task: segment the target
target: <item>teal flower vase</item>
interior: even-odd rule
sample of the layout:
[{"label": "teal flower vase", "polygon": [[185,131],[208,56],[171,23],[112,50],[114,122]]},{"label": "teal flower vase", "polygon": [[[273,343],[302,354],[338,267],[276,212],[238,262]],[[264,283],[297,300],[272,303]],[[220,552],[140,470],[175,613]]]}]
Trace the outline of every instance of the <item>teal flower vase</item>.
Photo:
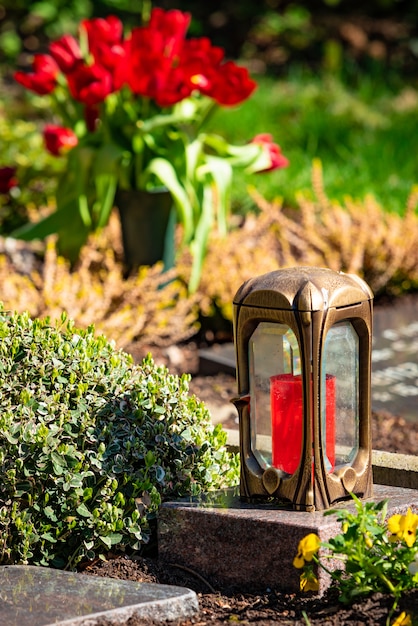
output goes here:
[{"label": "teal flower vase", "polygon": [[148,192],[139,190],[118,190],[116,194],[115,203],[120,215],[125,268],[127,275],[137,271],[140,266],[150,266],[160,261],[164,263],[164,272],[174,266],[175,254],[175,236],[176,214],[170,193],[166,189]]}]

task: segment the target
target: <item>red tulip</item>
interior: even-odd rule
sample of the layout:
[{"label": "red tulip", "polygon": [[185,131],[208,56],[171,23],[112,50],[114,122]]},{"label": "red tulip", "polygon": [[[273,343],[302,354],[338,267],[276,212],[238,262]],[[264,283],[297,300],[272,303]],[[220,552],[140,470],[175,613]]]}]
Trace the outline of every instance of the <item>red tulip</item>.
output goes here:
[{"label": "red tulip", "polygon": [[163,82],[160,87],[154,82],[153,97],[157,105],[161,107],[168,107],[173,105],[190,96],[193,90],[193,86],[190,81],[188,75],[184,73],[181,67],[178,67],[170,70],[164,77]]},{"label": "red tulip", "polygon": [[160,107],[170,106],[190,95],[193,88],[178,59],[185,41],[185,37],[191,18],[190,14],[175,10],[165,11],[159,8],[153,8],[148,26],[133,29],[130,40],[127,42],[129,54],[127,66],[126,81],[134,93],[148,97],[155,100]]},{"label": "red tulip", "polygon": [[121,21],[115,16],[108,16],[106,19],[100,18],[82,21],[82,26],[86,29],[89,43],[89,49],[96,63],[102,66],[112,72],[124,59],[126,54],[122,39],[123,33],[123,26]]},{"label": "red tulip", "polygon": [[126,59],[126,55],[124,47],[118,43],[111,46],[102,42],[97,42],[91,49],[94,59],[97,64],[102,66],[112,73],[118,65],[124,63]]},{"label": "red tulip", "polygon": [[171,66],[171,60],[163,55],[164,43],[160,34],[156,32],[152,32],[149,28],[142,27],[133,29],[130,40],[128,41],[129,53],[129,61],[126,66],[126,79],[129,86],[135,94],[141,95],[154,99],[158,93],[164,88]]},{"label": "red tulip", "polygon": [[49,46],[49,50],[52,57],[53,57],[60,69],[64,74],[68,74],[77,68],[82,61],[82,55],[80,47],[76,39],[70,35],[65,35],[53,42]]},{"label": "red tulip", "polygon": [[92,48],[90,49],[94,59],[94,64],[103,68],[108,72],[109,72],[112,80],[112,90],[117,90],[125,83],[124,76],[126,60],[126,52],[124,46],[116,44],[111,46],[102,42],[96,42]]},{"label": "red tulip", "polygon": [[268,156],[270,163],[271,164],[261,170],[258,170],[259,173],[266,172],[281,168],[287,167],[289,163],[288,159],[282,154],[280,146],[279,146],[273,142],[273,138],[271,134],[259,134],[254,137],[251,143],[254,143],[260,145]]},{"label": "red tulip", "polygon": [[5,166],[0,168],[0,194],[7,194],[12,188],[17,186],[18,182],[15,176],[16,172],[16,167]]},{"label": "red tulip", "polygon": [[114,45],[111,49],[112,61],[112,65],[106,61],[103,57],[97,59],[97,63],[101,64],[111,71],[113,83],[113,89],[116,91],[122,88],[123,85],[128,84],[128,78],[130,74],[131,56],[130,57],[131,47],[131,38],[125,40],[118,46]]},{"label": "red tulip", "polygon": [[[242,67],[237,66],[234,62],[229,61],[215,68],[209,68],[206,72],[208,83],[206,88],[202,86],[201,91],[215,100],[220,104],[226,106],[232,106],[240,103],[247,99],[253,92],[256,88],[257,84],[250,77],[247,69]],[[205,69],[202,74],[205,76]]]},{"label": "red tulip", "polygon": [[33,61],[33,67],[36,73],[46,73],[56,77],[59,70],[58,66],[52,56],[45,54],[35,54]]},{"label": "red tulip", "polygon": [[56,156],[61,155],[70,149],[76,146],[78,142],[78,138],[71,129],[55,125],[46,125],[44,129],[44,138],[46,147],[50,153]]},{"label": "red tulip", "polygon": [[112,76],[106,69],[101,66],[96,64],[90,66],[84,65],[78,65],[74,71],[67,75],[67,80],[71,95],[78,101],[90,106],[96,105],[104,100],[113,90],[112,80]]},{"label": "red tulip", "polygon": [[207,68],[208,66],[212,68],[219,67],[224,58],[224,50],[219,47],[213,46],[208,38],[204,37],[185,40],[181,50],[179,63],[182,65],[189,66],[193,64],[199,64],[200,71]]},{"label": "red tulip", "polygon": [[155,8],[152,10],[148,28],[152,32],[159,33],[164,43],[163,53],[165,57],[173,58],[179,53],[183,44],[191,19],[191,15],[175,9],[166,11],[161,8]]},{"label": "red tulip", "polygon": [[90,51],[95,42],[100,42],[112,45],[122,42],[123,29],[123,25],[120,19],[114,15],[110,15],[105,18],[95,18],[88,20],[83,20],[82,25],[86,30],[88,35]]},{"label": "red tulip", "polygon": [[[247,69],[236,66],[233,62],[222,63],[225,52],[220,48],[212,46],[208,38],[184,39],[190,22],[190,14],[175,10],[169,11],[154,7],[148,27],[134,28],[128,43],[129,49],[126,66],[126,81],[134,93],[154,99],[159,106],[163,107],[172,105],[191,95],[196,90],[214,99],[221,105],[232,105],[240,103],[252,93],[257,84],[250,79]],[[119,85],[123,82],[119,76]]]},{"label": "red tulip", "polygon": [[126,65],[126,82],[134,93],[153,99],[161,107],[170,106],[189,96],[192,92],[192,87],[180,64],[174,64],[171,58],[164,55],[165,42],[160,33],[147,28],[137,28],[132,33],[132,38],[128,41],[129,51],[129,61]]},{"label": "red tulip", "polygon": [[40,95],[45,95],[50,93],[55,89],[56,83],[56,79],[59,69],[53,58],[51,56],[42,54],[36,54],[34,57],[32,66],[34,71],[30,73],[27,73],[20,71],[15,72],[14,76],[15,80],[21,84],[26,88],[31,90]]},{"label": "red tulip", "polygon": [[223,49],[212,45],[209,39],[202,37],[185,41],[179,58],[179,64],[187,78],[192,90],[198,90],[205,94],[210,88],[211,84],[211,76],[215,75],[224,57],[224,53]]}]

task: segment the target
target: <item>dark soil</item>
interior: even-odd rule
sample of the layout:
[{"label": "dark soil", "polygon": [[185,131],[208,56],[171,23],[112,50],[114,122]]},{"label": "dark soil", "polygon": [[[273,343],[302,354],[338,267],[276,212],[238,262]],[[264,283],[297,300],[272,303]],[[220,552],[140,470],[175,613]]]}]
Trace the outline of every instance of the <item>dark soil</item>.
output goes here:
[{"label": "dark soil", "polygon": [[[386,624],[393,600],[389,595],[378,594],[362,599],[350,606],[345,606],[338,602],[338,590],[330,589],[322,599],[311,595],[286,594],[273,590],[254,590],[254,594],[237,593],[237,589],[227,589],[205,580],[199,573],[179,565],[160,562],[155,554],[153,558],[118,556],[110,556],[107,562],[100,561],[84,568],[86,574],[144,582],[178,585],[192,589],[198,594],[200,613],[194,618],[176,622],[176,626],[215,626],[234,623],[259,626],[288,625],[307,625],[318,626],[325,623],[330,626],[363,625],[377,626]],[[192,374],[190,389],[213,410],[224,408],[236,393],[236,383],[234,377],[221,372],[214,376],[199,376],[197,344],[190,343],[185,346],[151,350],[156,362],[163,363],[174,373],[188,372]],[[384,413],[373,413],[373,448],[408,454],[418,454],[418,424],[407,423],[402,417]],[[418,588],[403,598],[400,609],[418,615]],[[231,404],[231,414],[222,423],[229,428],[238,428],[234,408]],[[125,626],[143,626],[149,622],[133,617],[126,622]],[[105,619],[99,626],[109,626]],[[138,359],[142,356],[138,354],[134,357]]]},{"label": "dark soil", "polygon": [[[243,625],[272,626],[276,624],[289,625],[309,625],[318,626],[324,624],[331,626],[362,625],[377,626],[385,624],[393,602],[390,596],[376,593],[349,606],[342,605],[338,600],[338,593],[336,589],[331,589],[322,598],[280,593],[273,590],[265,590],[261,593],[247,594],[238,593],[234,590],[214,588],[202,579],[199,573],[154,559],[144,558],[130,559],[126,557],[116,557],[90,566],[84,572],[88,574],[144,582],[178,585],[192,589],[198,594],[200,612],[196,617],[175,622],[176,626],[218,626],[222,624],[238,623]],[[402,600],[400,608],[411,614],[418,613],[418,589],[405,596]],[[143,626],[151,622],[133,617],[126,622],[125,626]],[[97,626],[109,626],[105,620]]]}]

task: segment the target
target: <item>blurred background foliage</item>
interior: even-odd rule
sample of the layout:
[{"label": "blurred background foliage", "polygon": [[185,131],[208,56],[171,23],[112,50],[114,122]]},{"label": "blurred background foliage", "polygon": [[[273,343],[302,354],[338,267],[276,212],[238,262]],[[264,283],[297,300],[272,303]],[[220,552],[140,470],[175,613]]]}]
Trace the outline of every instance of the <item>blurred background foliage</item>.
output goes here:
[{"label": "blurred background foliage", "polygon": [[[204,3],[191,0],[154,0],[151,5],[190,11],[193,17],[190,33],[196,36],[209,36],[215,45],[224,47],[229,57],[248,59],[258,71],[280,72],[290,61],[337,70],[342,67],[342,59],[347,58],[355,65],[360,64],[364,69],[376,65],[390,65],[391,69],[412,72],[416,70],[418,59],[418,0],[260,0],[256,3],[252,0],[213,0]],[[138,16],[149,11],[149,0],[56,0],[52,3],[46,0],[3,0],[0,6],[0,58],[25,63],[26,56],[41,49],[47,39],[57,37],[65,32],[75,32],[79,19],[113,13],[121,17],[127,26],[138,23]]]},{"label": "blurred background foliage", "polygon": [[[56,175],[66,162],[46,154],[39,131],[45,121],[51,121],[46,100],[24,91],[12,79],[16,67],[29,68],[34,53],[45,51],[48,41],[66,33],[76,33],[80,19],[117,14],[128,29],[141,23],[152,6],[191,11],[190,36],[206,36],[248,67],[259,85],[254,95],[237,109],[218,110],[209,121],[209,127],[237,143],[246,141],[250,133],[270,132],[290,161],[289,168],[266,175],[236,178],[233,197],[233,231],[226,241],[218,241],[213,233],[197,305],[181,296],[168,295],[174,305],[187,307],[174,313],[158,300],[166,294],[154,274],[141,274],[135,287],[123,281],[117,237],[98,245],[96,238],[84,251],[80,266],[75,272],[47,253],[41,275],[28,287],[27,269],[14,276],[15,260],[0,260],[3,297],[10,307],[25,310],[32,303],[34,315],[51,314],[64,303],[81,326],[89,319],[103,320],[104,330],[119,341],[117,329],[136,328],[130,342],[151,342],[150,327],[154,343],[164,329],[160,342],[174,343],[173,324],[160,321],[164,314],[188,338],[194,314],[210,318],[221,312],[221,317],[229,320],[231,299],[237,285],[253,275],[279,267],[288,260],[284,251],[309,263],[324,263],[365,276],[378,293],[393,295],[418,289],[416,250],[418,238],[417,195],[418,171],[415,145],[418,129],[418,0],[211,0],[205,3],[188,0],[24,0],[4,0],[0,5],[0,166],[16,165],[19,184],[9,196],[0,195],[0,234],[4,235],[53,203]],[[295,251],[286,250],[295,232],[302,246]],[[319,201],[317,184],[311,178],[322,162]],[[357,246],[359,265],[352,269],[352,248]],[[188,259],[179,262],[180,274],[188,275]],[[256,202],[251,187],[266,199]],[[144,294],[154,294],[157,299],[143,302]],[[97,312],[92,313],[91,294],[97,302]],[[311,235],[323,238],[315,248]],[[283,218],[279,219],[277,206],[283,206]],[[223,258],[223,272],[219,275],[219,258]],[[57,302],[51,302],[50,293],[57,294]],[[120,321],[120,310],[126,317],[126,324]],[[145,328],[136,327],[139,319]]]},{"label": "blurred background foliage", "polygon": [[0,82],[2,94],[0,109],[0,165],[17,164],[20,184],[19,196],[12,207],[0,211],[0,232],[10,231],[16,220],[26,219],[28,202],[36,206],[49,203],[56,173],[66,164],[45,154],[37,130],[49,116],[47,100],[21,90],[11,78],[16,67],[28,68],[35,53],[45,50],[47,42],[65,33],[75,33],[81,19],[113,13],[121,17],[127,29],[146,20],[152,5],[191,11],[192,17],[189,35],[210,37],[213,43],[224,47],[227,55],[247,65],[258,82],[258,90],[239,109],[217,110],[209,124],[210,128],[238,143],[248,140],[248,133],[270,132],[291,162],[288,169],[264,176],[237,176],[234,187],[233,204],[235,213],[244,214],[255,206],[248,192],[248,183],[268,197],[283,196],[287,205],[295,206],[297,191],[310,189],[312,159],[319,159],[323,162],[325,188],[330,197],[342,201],[348,195],[360,198],[371,192],[385,209],[402,214],[412,186],[418,182],[416,159],[411,155],[411,139],[418,130],[418,0],[258,0],[215,0],[205,3],[182,0],[59,0],[54,1],[4,0],[0,6]]}]

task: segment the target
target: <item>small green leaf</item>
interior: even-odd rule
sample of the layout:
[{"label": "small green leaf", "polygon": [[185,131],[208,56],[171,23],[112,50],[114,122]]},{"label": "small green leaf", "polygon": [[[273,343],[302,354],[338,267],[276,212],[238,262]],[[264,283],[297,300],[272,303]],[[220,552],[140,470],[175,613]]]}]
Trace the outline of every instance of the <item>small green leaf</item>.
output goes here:
[{"label": "small green leaf", "polygon": [[57,521],[57,517],[52,507],[48,506],[45,506],[43,510],[44,514],[52,521],[56,522]]},{"label": "small green leaf", "polygon": [[91,513],[87,507],[87,506],[83,503],[79,505],[76,510],[78,514],[82,516],[87,518],[91,517]]},{"label": "small green leaf", "polygon": [[47,541],[51,543],[56,543],[57,541],[57,540],[54,536],[49,533],[46,532],[41,535],[41,538],[46,540]]},{"label": "small green leaf", "polygon": [[148,165],[144,173],[146,175],[154,174],[160,181],[171,193],[179,214],[179,222],[184,226],[184,241],[188,242],[192,239],[193,233],[193,210],[188,196],[185,189],[179,180],[175,169],[168,161],[162,158],[154,158]]},{"label": "small green leaf", "polygon": [[111,545],[116,545],[120,543],[123,539],[123,535],[120,533],[113,533],[109,535],[108,534],[108,539],[110,539]]}]

